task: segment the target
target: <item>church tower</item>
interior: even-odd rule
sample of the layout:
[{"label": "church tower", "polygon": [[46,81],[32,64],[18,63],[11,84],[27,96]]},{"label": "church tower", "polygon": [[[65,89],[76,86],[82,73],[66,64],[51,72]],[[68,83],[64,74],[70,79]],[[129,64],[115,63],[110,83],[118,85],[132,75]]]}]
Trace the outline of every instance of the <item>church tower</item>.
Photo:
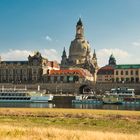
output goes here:
[{"label": "church tower", "polygon": [[78,23],[77,21],[76,30],[76,34],[75,38],[78,39],[83,39],[84,37],[84,29],[83,24],[81,20],[81,19],[80,17]]},{"label": "church tower", "polygon": [[96,53],[94,48],[93,58],[92,56],[92,62],[94,66],[95,69],[94,74],[94,83],[97,79],[97,74],[99,67],[97,62],[97,58]]},{"label": "church tower", "polygon": [[94,48],[93,58],[92,56],[92,61],[95,67],[98,67],[97,58],[96,53]]},{"label": "church tower", "polygon": [[81,19],[80,17],[76,25],[76,32],[75,39],[72,41],[71,42],[69,50],[69,55],[68,60],[69,58],[69,63],[74,66],[75,65],[81,65],[85,63],[85,60],[87,56],[87,51],[91,51],[90,50],[89,42],[85,39],[84,34],[84,29],[83,24],[81,20]]},{"label": "church tower", "polygon": [[63,66],[67,65],[67,57],[65,49],[65,46],[62,54],[61,66]]},{"label": "church tower", "polygon": [[94,49],[94,53],[92,58],[91,56],[91,49],[89,43],[85,38],[84,33],[84,27],[81,19],[80,17],[76,25],[76,31],[75,38],[71,41],[69,49],[69,53],[68,58],[66,54],[65,47],[62,54],[61,67],[62,69],[81,68],[86,70],[95,78],[92,80],[96,81],[96,76],[98,68],[97,59],[96,54]]}]

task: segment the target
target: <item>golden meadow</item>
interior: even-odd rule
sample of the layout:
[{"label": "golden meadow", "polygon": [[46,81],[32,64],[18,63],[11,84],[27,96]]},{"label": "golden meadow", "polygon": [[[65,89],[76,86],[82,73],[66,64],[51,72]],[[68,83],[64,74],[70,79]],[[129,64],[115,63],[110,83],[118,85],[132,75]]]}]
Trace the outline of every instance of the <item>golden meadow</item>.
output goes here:
[{"label": "golden meadow", "polygon": [[0,108],[0,140],[57,140],[140,140],[140,112],[136,111],[127,111],[97,110],[63,109],[50,109],[42,108],[44,109],[37,108],[39,109],[31,108],[33,109],[27,108]]}]

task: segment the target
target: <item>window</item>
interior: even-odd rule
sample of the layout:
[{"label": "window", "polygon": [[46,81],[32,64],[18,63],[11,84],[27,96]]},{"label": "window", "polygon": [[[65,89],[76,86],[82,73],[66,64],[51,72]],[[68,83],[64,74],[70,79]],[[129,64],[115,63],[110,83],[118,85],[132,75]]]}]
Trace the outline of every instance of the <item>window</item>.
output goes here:
[{"label": "window", "polygon": [[119,78],[116,78],[116,82],[119,82]]},{"label": "window", "polygon": [[64,76],[60,76],[60,81],[63,81],[64,80]]},{"label": "window", "polygon": [[138,69],[136,72],[136,75],[139,75]]},{"label": "window", "polygon": [[125,75],[128,75],[128,71],[125,71]]},{"label": "window", "polygon": [[118,75],[118,71],[116,71],[116,75]]},{"label": "window", "polygon": [[131,69],[131,75],[133,75],[133,71]]},{"label": "window", "polygon": [[56,76],[54,76],[54,82],[57,82],[58,77]]},{"label": "window", "polygon": [[134,78],[132,76],[131,78],[131,82],[134,82]]},{"label": "window", "polygon": [[121,78],[121,82],[124,82],[124,78]]},{"label": "window", "polygon": [[47,79],[48,83],[51,79],[50,76],[48,76]]},{"label": "window", "polygon": [[126,82],[129,82],[129,78],[126,78]]},{"label": "window", "polygon": [[139,78],[136,78],[136,82],[139,82]]},{"label": "window", "polygon": [[121,71],[121,75],[123,75],[123,71]]}]

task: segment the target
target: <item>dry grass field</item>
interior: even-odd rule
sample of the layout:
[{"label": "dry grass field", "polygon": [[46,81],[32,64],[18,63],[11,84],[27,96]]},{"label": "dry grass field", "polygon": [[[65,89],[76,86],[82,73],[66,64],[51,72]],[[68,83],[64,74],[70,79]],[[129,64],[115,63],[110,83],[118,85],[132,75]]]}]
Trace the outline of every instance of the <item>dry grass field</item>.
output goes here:
[{"label": "dry grass field", "polygon": [[0,128],[0,139],[3,140],[140,140],[140,134],[125,134],[121,133],[103,132],[99,131],[81,130],[70,130],[61,128],[49,127],[30,127],[16,126],[2,125]]},{"label": "dry grass field", "polygon": [[69,109],[38,109],[32,108],[34,109],[18,108],[19,109],[13,108],[0,108],[0,140],[57,140],[140,140],[140,112],[136,111],[125,111],[95,110],[91,110]]}]

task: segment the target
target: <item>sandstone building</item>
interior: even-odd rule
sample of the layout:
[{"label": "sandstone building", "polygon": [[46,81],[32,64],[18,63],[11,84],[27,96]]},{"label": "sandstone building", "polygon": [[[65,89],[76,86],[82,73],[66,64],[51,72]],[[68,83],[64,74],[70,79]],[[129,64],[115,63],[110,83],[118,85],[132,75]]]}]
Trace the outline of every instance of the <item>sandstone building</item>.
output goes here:
[{"label": "sandstone building", "polygon": [[97,59],[95,51],[95,49],[93,54],[91,57],[91,49],[88,41],[85,39],[84,34],[84,29],[83,24],[80,18],[76,26],[76,32],[75,39],[71,42],[69,50],[69,56],[66,55],[65,47],[62,54],[61,66],[60,64],[61,69],[78,68],[82,68],[87,70],[91,73],[94,78],[93,81],[96,81],[96,77],[98,68]]},{"label": "sandstone building", "polygon": [[109,65],[106,65],[100,68],[97,73],[97,82],[99,83],[100,82],[104,83],[109,82],[109,83],[114,81],[114,71],[116,64],[116,60],[114,56],[113,55],[112,53],[109,59],[108,64]]},{"label": "sandstone building", "polygon": [[121,65],[117,65],[115,68],[114,73],[114,80],[115,82],[130,83],[136,83],[140,82],[140,64],[125,64]]},{"label": "sandstone building", "polygon": [[59,66],[57,62],[55,61],[48,61],[48,59],[42,57],[40,53],[38,52],[37,52],[33,55],[35,56],[30,56],[29,54],[28,61],[0,61],[0,83],[30,83],[43,82],[43,75],[47,73],[52,69],[58,70],[59,68]]},{"label": "sandstone building", "polygon": [[116,60],[114,56],[112,54],[109,59],[109,61],[108,65],[105,66],[100,68],[98,71],[97,76],[97,82],[100,83],[110,83],[114,82],[119,83],[136,83],[140,82],[140,64],[121,64],[117,65],[116,62]]}]

